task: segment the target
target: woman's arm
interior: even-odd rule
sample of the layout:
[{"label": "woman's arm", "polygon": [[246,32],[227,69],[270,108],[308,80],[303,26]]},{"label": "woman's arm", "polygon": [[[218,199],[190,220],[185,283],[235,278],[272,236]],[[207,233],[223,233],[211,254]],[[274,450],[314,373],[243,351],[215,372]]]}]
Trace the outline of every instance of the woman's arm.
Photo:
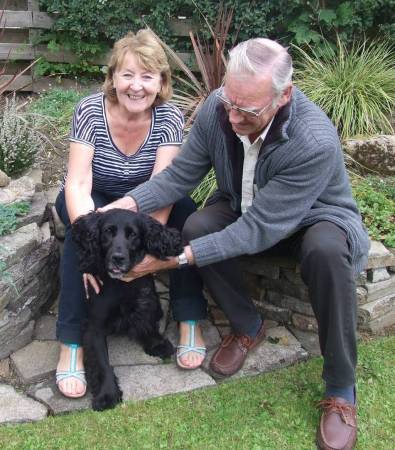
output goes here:
[{"label": "woman's arm", "polygon": [[[175,156],[177,156],[180,151],[180,146],[174,145],[166,145],[158,147],[157,152],[156,159],[151,178],[162,171],[171,163]],[[161,223],[166,224],[172,208],[172,205],[153,212],[149,215]]]},{"label": "woman's arm", "polygon": [[67,210],[72,224],[79,216],[94,210],[94,203],[91,196],[92,186],[92,162],[94,150],[91,146],[75,142],[71,142],[70,146],[68,166],[67,176],[65,186],[65,193]]}]

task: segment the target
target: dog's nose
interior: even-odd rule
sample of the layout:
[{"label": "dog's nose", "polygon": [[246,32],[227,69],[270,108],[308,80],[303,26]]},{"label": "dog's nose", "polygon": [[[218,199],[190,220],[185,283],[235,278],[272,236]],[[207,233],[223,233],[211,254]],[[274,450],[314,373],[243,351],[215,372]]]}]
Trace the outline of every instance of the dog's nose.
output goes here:
[{"label": "dog's nose", "polygon": [[122,265],[124,263],[125,259],[124,255],[120,253],[114,253],[111,258],[112,263],[118,266]]}]

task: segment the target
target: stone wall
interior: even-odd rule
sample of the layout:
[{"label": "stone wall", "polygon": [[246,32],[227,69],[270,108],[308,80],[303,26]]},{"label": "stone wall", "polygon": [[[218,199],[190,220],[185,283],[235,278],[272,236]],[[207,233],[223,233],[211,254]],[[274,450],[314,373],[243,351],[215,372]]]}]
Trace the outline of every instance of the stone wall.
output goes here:
[{"label": "stone wall", "polygon": [[0,359],[6,358],[9,354],[31,342],[35,321],[48,306],[52,304],[57,295],[59,283],[58,271],[59,267],[59,252],[58,245],[50,230],[47,211],[48,198],[42,190],[41,171],[35,170],[17,180],[13,180],[9,184],[0,188],[0,202],[5,204],[24,199],[31,203],[31,209],[29,214],[20,219],[16,231],[11,234],[0,237],[0,260],[2,264],[0,275]]},{"label": "stone wall", "polygon": [[[257,307],[262,311],[267,318],[288,325],[294,332],[317,332],[317,323],[310,304],[308,289],[301,279],[299,266],[296,262],[286,258],[264,257],[257,255],[243,259],[243,264],[251,294]],[[358,301],[358,330],[375,334],[380,334],[395,324],[395,252],[387,249],[379,242],[372,242],[367,268],[358,276],[356,290]]]}]

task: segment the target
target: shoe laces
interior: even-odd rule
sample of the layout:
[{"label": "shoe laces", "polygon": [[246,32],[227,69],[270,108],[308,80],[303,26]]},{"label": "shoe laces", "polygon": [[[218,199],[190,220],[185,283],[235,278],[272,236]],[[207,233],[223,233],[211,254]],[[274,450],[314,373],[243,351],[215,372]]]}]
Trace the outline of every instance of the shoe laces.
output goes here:
[{"label": "shoe laces", "polygon": [[246,335],[230,334],[226,336],[225,336],[222,342],[222,346],[225,347],[229,345],[232,341],[236,340],[244,347],[249,348],[250,345],[253,340],[254,339]]},{"label": "shoe laces", "polygon": [[331,397],[320,401],[317,406],[321,408],[327,413],[335,413],[339,414],[344,423],[350,426],[355,427],[354,421],[352,419],[355,408],[354,406],[348,403],[341,403],[335,398]]}]

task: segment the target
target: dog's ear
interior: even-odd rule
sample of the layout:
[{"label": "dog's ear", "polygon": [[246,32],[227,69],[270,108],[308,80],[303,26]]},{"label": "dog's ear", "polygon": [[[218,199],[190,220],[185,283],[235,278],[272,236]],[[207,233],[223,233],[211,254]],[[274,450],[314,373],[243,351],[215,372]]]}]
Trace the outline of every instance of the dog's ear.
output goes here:
[{"label": "dog's ear", "polygon": [[72,238],[77,247],[77,251],[79,260],[79,270],[83,273],[99,274],[100,269],[99,265],[101,260],[100,245],[100,213],[92,212],[91,213],[81,216],[72,224]]},{"label": "dog's ear", "polygon": [[183,250],[181,235],[177,230],[164,226],[154,219],[147,215],[145,215],[142,221],[142,225],[144,236],[144,245],[147,253],[163,260],[168,256],[178,256]]}]

